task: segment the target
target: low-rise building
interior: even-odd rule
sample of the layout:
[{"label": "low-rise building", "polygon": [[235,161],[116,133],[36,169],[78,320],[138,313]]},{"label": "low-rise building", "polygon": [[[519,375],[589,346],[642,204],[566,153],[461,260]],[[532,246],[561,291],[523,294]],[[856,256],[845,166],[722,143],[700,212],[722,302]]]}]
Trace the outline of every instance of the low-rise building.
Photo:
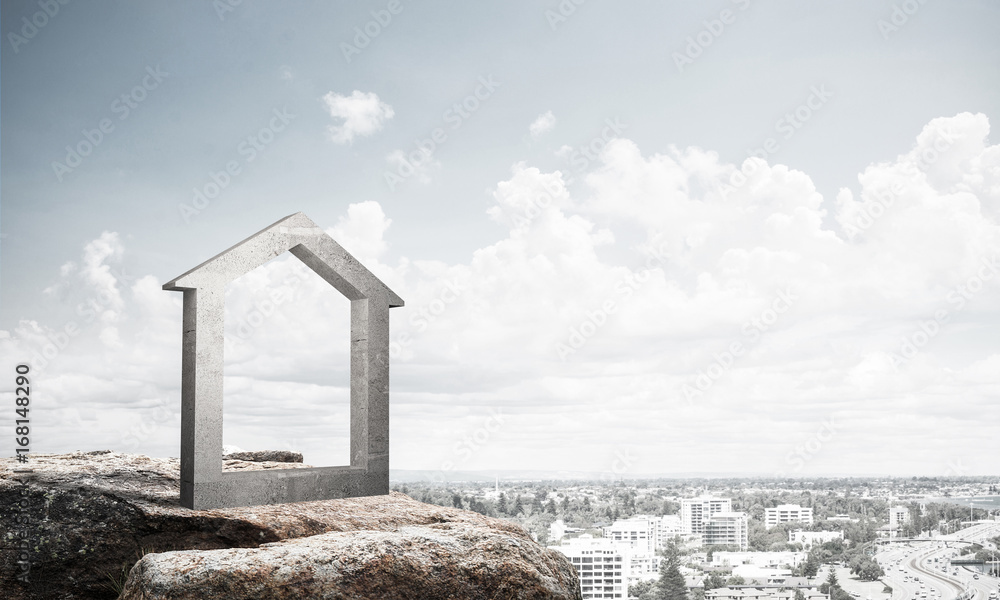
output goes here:
[{"label": "low-rise building", "polygon": [[805,561],[808,553],[802,552],[782,551],[784,552],[714,552],[711,563],[712,567],[734,567],[740,565],[752,565],[763,568],[782,568],[786,566],[794,567]]},{"label": "low-rise building", "polygon": [[[705,592],[705,600],[794,600],[796,590],[789,588],[767,587],[744,587],[726,587],[709,590]],[[816,588],[799,588],[807,600],[829,600],[829,596],[821,592]]]},{"label": "low-rise building", "polygon": [[813,511],[812,507],[802,507],[797,505],[786,504],[775,507],[765,509],[765,526],[769,529],[779,524],[786,523],[797,522],[807,524],[812,524],[813,520]]},{"label": "low-rise building", "polygon": [[789,531],[789,543],[797,543],[801,544],[806,551],[815,545],[820,545],[838,539],[843,539],[843,531],[806,531],[799,529],[800,530]]}]

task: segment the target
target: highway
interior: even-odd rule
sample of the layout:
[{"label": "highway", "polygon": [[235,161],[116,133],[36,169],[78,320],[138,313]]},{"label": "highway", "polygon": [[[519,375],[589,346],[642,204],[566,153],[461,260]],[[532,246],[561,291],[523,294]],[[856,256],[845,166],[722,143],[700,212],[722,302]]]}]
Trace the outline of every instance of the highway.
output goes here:
[{"label": "highway", "polygon": [[948,566],[949,559],[958,557],[958,550],[969,542],[978,542],[991,551],[998,549],[986,539],[1000,535],[1000,522],[977,524],[949,535],[941,536],[925,541],[912,541],[892,546],[879,552],[876,557],[887,575],[882,579],[893,588],[892,600],[923,600],[926,591],[926,600],[953,600],[966,591],[970,592],[969,600],[990,600],[990,593],[998,591],[1000,579],[984,574],[977,574],[963,567]]}]

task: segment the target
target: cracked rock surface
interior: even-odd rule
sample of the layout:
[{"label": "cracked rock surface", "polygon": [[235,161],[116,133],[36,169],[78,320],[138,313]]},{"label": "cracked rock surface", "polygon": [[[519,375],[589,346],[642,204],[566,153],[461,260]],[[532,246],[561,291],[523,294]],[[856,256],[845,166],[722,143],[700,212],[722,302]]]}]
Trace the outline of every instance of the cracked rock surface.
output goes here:
[{"label": "cracked rock surface", "polygon": [[[13,459],[0,459],[0,538],[8,549],[26,541],[31,564],[28,585],[16,581],[18,552],[2,552],[0,588],[10,600],[117,598],[116,586],[125,585],[122,599],[249,598],[470,598],[579,598],[578,580],[569,561],[558,552],[540,547],[519,525],[473,512],[421,503],[402,494],[198,511],[179,505],[179,460],[103,451],[31,456],[28,466],[33,473],[16,473],[22,466]],[[224,471],[308,467],[302,463],[225,460]]]}]

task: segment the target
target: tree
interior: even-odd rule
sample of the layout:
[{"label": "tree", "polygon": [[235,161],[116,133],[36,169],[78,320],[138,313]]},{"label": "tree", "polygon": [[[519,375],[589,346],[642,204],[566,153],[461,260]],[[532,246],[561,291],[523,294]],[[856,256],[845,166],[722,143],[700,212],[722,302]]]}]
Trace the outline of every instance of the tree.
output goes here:
[{"label": "tree", "polygon": [[452,503],[454,507],[459,509],[463,508],[462,497],[457,493],[453,493],[452,498]]},{"label": "tree", "polygon": [[633,585],[630,585],[628,589],[628,595],[639,599],[640,600],[655,600],[656,586],[655,582],[647,580],[645,581],[640,581]]},{"label": "tree", "polygon": [[726,586],[726,578],[716,572],[714,572],[703,580],[703,587],[705,591],[720,588]]},{"label": "tree", "polygon": [[689,600],[686,582],[680,571],[680,564],[679,553],[676,547],[672,545],[666,549],[666,557],[660,564],[660,575],[657,584],[657,591],[656,600]]},{"label": "tree", "polygon": [[800,588],[796,588],[794,594],[794,600],[806,600],[806,598],[804,594]]},{"label": "tree", "polygon": [[802,566],[802,575],[808,578],[814,577],[818,574],[819,566],[819,562],[815,555],[810,551],[805,562]]},{"label": "tree", "polygon": [[835,588],[839,587],[839,582],[836,575],[835,569],[831,567],[826,581],[824,585],[826,586],[827,590],[820,590],[824,593],[829,593],[829,588]]},{"label": "tree", "polygon": [[496,507],[499,514],[507,514],[506,496],[502,491],[499,495]]}]

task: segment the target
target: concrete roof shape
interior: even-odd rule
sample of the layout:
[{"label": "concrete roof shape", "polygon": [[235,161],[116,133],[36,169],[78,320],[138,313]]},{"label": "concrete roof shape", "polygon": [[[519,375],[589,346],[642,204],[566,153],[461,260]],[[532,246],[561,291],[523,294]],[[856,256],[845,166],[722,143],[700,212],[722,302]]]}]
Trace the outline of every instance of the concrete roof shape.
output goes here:
[{"label": "concrete roof shape", "polygon": [[[389,494],[389,308],[404,306],[404,301],[311,220],[301,212],[282,219],[163,285],[165,291],[183,291],[181,418],[181,504],[187,508],[204,509]],[[246,472],[222,472],[222,453],[225,292],[227,284],[285,252],[290,252],[351,301],[350,366],[350,466],[280,469]]]},{"label": "concrete roof shape", "polygon": [[389,300],[389,307],[401,307],[405,302],[302,212],[298,212],[280,220],[163,285],[162,290],[179,291],[229,283],[288,250],[350,300],[384,294]]}]

